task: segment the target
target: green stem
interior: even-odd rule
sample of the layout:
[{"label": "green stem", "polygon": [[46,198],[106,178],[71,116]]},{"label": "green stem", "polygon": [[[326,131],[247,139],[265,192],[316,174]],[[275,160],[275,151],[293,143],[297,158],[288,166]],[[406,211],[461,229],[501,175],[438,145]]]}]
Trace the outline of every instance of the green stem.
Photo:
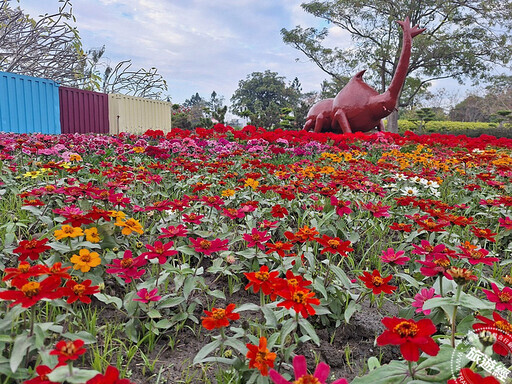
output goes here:
[{"label": "green stem", "polygon": [[408,366],[410,375],[413,380],[414,380],[414,373],[412,365],[412,361],[408,361]]},{"label": "green stem", "polygon": [[456,317],[458,306],[457,304],[459,300],[462,290],[462,285],[458,285],[457,288],[455,300],[456,304],[454,307],[451,328],[451,342],[452,348],[455,348],[455,343],[456,323]]}]

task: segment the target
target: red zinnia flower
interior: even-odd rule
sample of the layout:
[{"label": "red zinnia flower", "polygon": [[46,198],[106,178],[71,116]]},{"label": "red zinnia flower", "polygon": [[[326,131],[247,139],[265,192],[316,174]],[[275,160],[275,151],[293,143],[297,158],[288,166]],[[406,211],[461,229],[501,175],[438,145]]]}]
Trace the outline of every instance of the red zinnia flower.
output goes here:
[{"label": "red zinnia flower", "polygon": [[112,366],[108,366],[104,375],[103,374],[99,374],[95,376],[91,379],[86,382],[86,384],[136,384],[127,379],[119,379],[119,372],[116,368]]},{"label": "red zinnia flower", "polygon": [[177,226],[170,226],[166,228],[161,228],[162,234],[158,236],[159,239],[164,238],[184,237],[188,234],[188,230],[187,229],[184,225],[181,224]]},{"label": "red zinnia flower", "polygon": [[347,256],[347,253],[353,251],[354,249],[350,247],[351,243],[350,241],[343,241],[337,237],[333,238],[327,235],[323,235],[322,238],[316,238],[317,242],[324,247],[320,253],[323,254],[327,252],[334,254],[339,254],[343,256]]},{"label": "red zinnia flower", "polygon": [[253,287],[253,292],[256,293],[261,289],[265,295],[270,295],[275,289],[280,279],[276,277],[279,275],[279,271],[275,271],[269,272],[268,266],[264,265],[261,266],[259,271],[255,272],[245,273],[244,274],[249,281],[249,284],[246,285],[245,290],[247,290],[251,287]]},{"label": "red zinnia flower", "polygon": [[280,257],[284,257],[285,255],[285,251],[288,251],[292,249],[293,245],[293,244],[281,242],[282,241],[279,241],[275,243],[266,242],[266,247],[269,249],[264,253],[269,254],[275,252],[277,252]]},{"label": "red zinnia flower", "polygon": [[133,254],[130,250],[126,250],[123,255],[123,259],[114,259],[112,264],[107,265],[107,267],[112,267],[105,270],[108,273],[115,274],[121,278],[127,283],[130,283],[134,279],[139,278],[145,273],[145,269],[139,270],[137,269],[147,264],[146,258],[140,256],[133,258]]},{"label": "red zinnia flower", "polygon": [[493,233],[490,229],[485,229],[472,226],[471,230],[476,237],[480,238],[484,238],[490,241],[491,242],[495,242],[497,241],[493,238],[497,235],[497,233]]},{"label": "red zinnia flower", "polygon": [[473,371],[469,368],[462,368],[459,375],[456,379],[451,379],[447,381],[447,384],[500,384],[502,383],[492,376],[483,377],[479,374]]},{"label": "red zinnia flower", "polygon": [[379,217],[389,217],[390,213],[388,211],[391,206],[384,206],[382,202],[380,201],[376,204],[372,203],[374,202],[369,202],[365,204],[361,204],[361,206],[372,213],[374,217],[378,218]]},{"label": "red zinnia flower", "polygon": [[188,223],[199,224],[197,225],[201,224],[201,220],[204,216],[205,215],[200,215],[193,213],[189,213],[191,214],[184,214],[183,217],[183,222]]},{"label": "red zinnia flower", "polygon": [[259,232],[256,228],[252,228],[251,234],[245,234],[243,235],[243,239],[248,242],[247,246],[250,247],[257,247],[261,250],[265,249],[263,242],[265,242],[271,239],[271,236],[267,235],[267,231]]},{"label": "red zinnia flower", "polygon": [[487,299],[492,302],[496,303],[495,310],[501,311],[507,309],[512,312],[512,288],[508,287],[505,287],[500,291],[496,284],[491,283],[492,291],[490,291],[485,289],[481,290],[487,295]]},{"label": "red zinnia flower", "polygon": [[268,369],[274,367],[274,361],[277,356],[276,353],[270,352],[267,347],[267,339],[264,337],[260,337],[259,342],[259,346],[247,343],[246,346],[248,349],[246,356],[249,360],[249,368],[255,368],[259,370],[262,376],[268,376]]},{"label": "red zinnia flower", "polygon": [[499,218],[498,220],[500,227],[504,228],[507,230],[512,230],[512,218],[508,217],[504,217],[506,218]]},{"label": "red zinnia flower", "polygon": [[218,196],[203,196],[201,199],[202,202],[206,204],[205,205],[212,207],[218,210],[220,210],[220,208],[223,204],[224,206],[224,201]]},{"label": "red zinnia flower", "polygon": [[398,287],[389,285],[388,283],[392,278],[392,274],[386,277],[382,277],[378,270],[374,270],[371,275],[368,271],[363,272],[363,276],[359,276],[359,279],[364,283],[367,288],[372,289],[374,294],[379,294],[382,292],[390,294]]},{"label": "red zinnia flower", "polygon": [[449,226],[451,222],[444,220],[441,219],[437,221],[437,222],[431,218],[426,216],[421,217],[421,218],[414,220],[421,228],[423,230],[429,232],[441,232],[445,231],[445,227]]},{"label": "red zinnia flower", "polygon": [[46,266],[40,265],[31,266],[27,261],[23,261],[19,263],[18,268],[5,268],[5,275],[2,281],[7,281],[12,280],[11,285],[15,286],[19,285],[18,281],[19,282],[23,283],[28,281],[29,278],[39,276],[48,273],[48,269]]},{"label": "red zinnia flower", "polygon": [[67,303],[70,304],[78,300],[83,303],[87,304],[91,303],[91,299],[89,296],[100,292],[99,286],[91,286],[92,281],[88,279],[80,283],[73,280],[68,280],[65,287],[61,288],[60,292],[62,296],[67,296],[68,298]]},{"label": "red zinnia flower", "polygon": [[287,214],[288,216],[288,210],[284,207],[278,204],[276,204],[276,205],[272,207],[271,212],[272,217],[279,218],[284,218]]},{"label": "red zinnia flower", "polygon": [[142,253],[139,257],[143,257],[149,260],[157,258],[160,264],[164,264],[168,258],[173,256],[179,253],[175,250],[171,249],[174,245],[174,241],[170,241],[164,244],[159,241],[155,241],[154,245],[145,244],[145,247],[150,251]]},{"label": "red zinnia flower", "polygon": [[467,258],[471,265],[475,265],[480,263],[492,266],[494,262],[498,262],[500,260],[495,257],[486,257],[490,252],[486,250],[470,243],[471,242],[467,241],[457,248],[461,249],[464,253],[459,254],[460,258]]},{"label": "red zinnia flower", "polygon": [[241,316],[237,313],[232,313],[236,306],[235,304],[229,304],[225,309],[219,308],[214,308],[210,311],[203,310],[207,317],[202,318],[202,326],[208,330],[212,330],[217,328],[221,328],[229,326],[229,320],[238,320]]},{"label": "red zinnia flower", "polygon": [[78,357],[86,352],[86,348],[83,348],[84,342],[83,340],[78,339],[73,341],[66,341],[62,340],[57,343],[55,349],[50,352],[50,355],[54,355],[58,356],[58,360],[59,364],[64,364],[69,361],[78,359]]},{"label": "red zinnia flower", "polygon": [[313,241],[315,240],[315,236],[319,234],[315,227],[311,228],[307,227],[309,226],[305,226],[301,228],[294,234],[296,240],[300,242]]},{"label": "red zinnia flower", "polygon": [[194,238],[189,238],[195,251],[203,253],[206,255],[210,255],[214,252],[218,252],[228,250],[228,244],[229,240],[227,239],[225,240],[215,239],[211,241],[202,238],[192,239]]},{"label": "red zinnia flower", "polygon": [[393,318],[385,317],[382,321],[383,325],[387,328],[382,335],[377,338],[377,345],[382,346],[390,344],[395,345],[400,345],[400,350],[405,360],[415,362],[419,360],[420,350],[432,356],[436,356],[440,349],[436,342],[431,337],[437,330],[431,319],[422,319],[417,322],[411,319],[407,319],[394,317]]},{"label": "red zinnia flower", "polygon": [[0,292],[0,299],[5,300],[14,301],[10,305],[10,307],[21,304],[23,308],[27,308],[33,306],[41,300],[46,298],[49,299],[55,299],[61,297],[60,293],[56,290],[60,284],[60,280],[53,277],[49,277],[40,282],[32,281],[17,281],[16,286],[17,290],[8,290]]},{"label": "red zinnia flower", "polygon": [[396,223],[396,222],[389,226],[390,229],[398,231],[403,231],[408,233],[412,232],[412,225],[410,224],[400,223]]},{"label": "red zinnia flower", "polygon": [[57,382],[53,382],[49,380],[47,375],[53,371],[52,369],[45,365],[38,365],[35,370],[38,376],[32,379],[24,381],[23,384],[57,384]]},{"label": "red zinnia flower", "polygon": [[330,202],[331,204],[335,209],[336,213],[340,216],[342,216],[346,214],[350,214],[352,211],[348,206],[352,203],[349,201],[345,201],[337,199],[335,196],[331,196]]},{"label": "red zinnia flower", "polygon": [[52,248],[49,246],[45,245],[49,240],[48,238],[44,238],[40,240],[35,239],[29,240],[24,240],[20,241],[19,246],[12,251],[20,255],[18,258],[19,261],[23,261],[28,258],[31,260],[37,260],[40,254],[47,250]]},{"label": "red zinnia flower", "polygon": [[277,306],[282,306],[288,309],[293,308],[296,313],[300,313],[306,319],[309,315],[314,315],[316,312],[312,305],[320,305],[320,301],[314,297],[316,293],[307,289],[302,289],[289,286],[289,289],[280,291],[279,295],[285,299],[284,301],[278,303]]}]

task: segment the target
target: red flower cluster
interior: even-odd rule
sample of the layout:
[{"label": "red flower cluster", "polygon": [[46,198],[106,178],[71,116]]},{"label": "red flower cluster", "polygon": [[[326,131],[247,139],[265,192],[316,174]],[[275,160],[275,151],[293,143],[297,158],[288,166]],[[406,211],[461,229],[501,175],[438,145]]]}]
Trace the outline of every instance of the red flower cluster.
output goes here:
[{"label": "red flower cluster", "polygon": [[316,312],[312,305],[320,305],[320,301],[314,297],[315,293],[307,288],[312,281],[304,280],[302,276],[295,275],[289,269],[286,274],[286,279],[278,277],[279,271],[270,271],[266,265],[260,267],[260,270],[256,272],[244,273],[249,281],[245,288],[247,290],[252,287],[255,293],[259,292],[260,288],[264,295],[270,296],[271,300],[275,300],[279,295],[283,300],[276,305],[289,309],[293,308],[295,312],[300,313],[305,319],[310,315],[314,315]]}]

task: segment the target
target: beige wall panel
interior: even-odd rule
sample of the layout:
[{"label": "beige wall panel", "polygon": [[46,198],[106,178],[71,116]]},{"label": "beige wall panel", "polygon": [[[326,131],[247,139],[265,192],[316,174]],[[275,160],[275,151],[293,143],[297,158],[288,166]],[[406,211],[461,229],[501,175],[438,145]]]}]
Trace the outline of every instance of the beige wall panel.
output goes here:
[{"label": "beige wall panel", "polygon": [[109,116],[110,134],[116,134],[123,132],[138,134],[144,133],[147,129],[157,130],[161,130],[165,133],[171,131],[171,103],[167,102],[117,94],[109,94]]}]

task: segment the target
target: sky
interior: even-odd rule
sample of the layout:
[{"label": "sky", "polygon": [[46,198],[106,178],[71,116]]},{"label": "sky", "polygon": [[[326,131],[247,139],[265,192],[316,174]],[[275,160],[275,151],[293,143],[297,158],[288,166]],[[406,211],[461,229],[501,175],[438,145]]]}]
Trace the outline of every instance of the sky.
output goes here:
[{"label": "sky", "polygon": [[[123,59],[132,59],[133,68],[156,68],[167,82],[169,95],[174,103],[181,103],[197,92],[208,99],[213,91],[224,97],[227,104],[238,86],[239,81],[246,79],[249,74],[269,70],[276,72],[290,83],[296,76],[301,83],[303,91],[319,91],[321,82],[329,77],[300,52],[282,41],[280,33],[281,28],[291,29],[297,25],[322,27],[324,21],[304,12],[300,6],[302,0],[73,0],[72,5],[77,27],[85,50],[106,46],[105,56],[113,66]],[[55,12],[59,5],[58,0],[19,0],[19,6],[27,13],[34,17],[40,14]],[[340,38],[346,43],[350,39],[334,30],[331,39]]]},{"label": "sky", "polygon": [[[303,92],[320,91],[320,83],[329,77],[299,51],[283,42],[280,33],[281,28],[290,29],[298,25],[305,27],[327,27],[330,31],[324,43],[328,46],[348,47],[351,42],[347,33],[304,11],[300,5],[305,0],[72,0],[72,10],[85,50],[106,46],[104,57],[112,67],[122,60],[132,59],[132,69],[155,67],[168,83],[168,90],[164,96],[170,96],[172,102],[181,104],[196,93],[209,100],[212,91],[223,97],[225,104],[230,104],[230,99],[241,81],[254,72],[274,71],[289,83],[296,77],[300,80]],[[42,14],[56,12],[60,3],[56,0],[12,0],[13,5],[17,4],[32,17]],[[449,88],[456,83],[448,83]]]}]

